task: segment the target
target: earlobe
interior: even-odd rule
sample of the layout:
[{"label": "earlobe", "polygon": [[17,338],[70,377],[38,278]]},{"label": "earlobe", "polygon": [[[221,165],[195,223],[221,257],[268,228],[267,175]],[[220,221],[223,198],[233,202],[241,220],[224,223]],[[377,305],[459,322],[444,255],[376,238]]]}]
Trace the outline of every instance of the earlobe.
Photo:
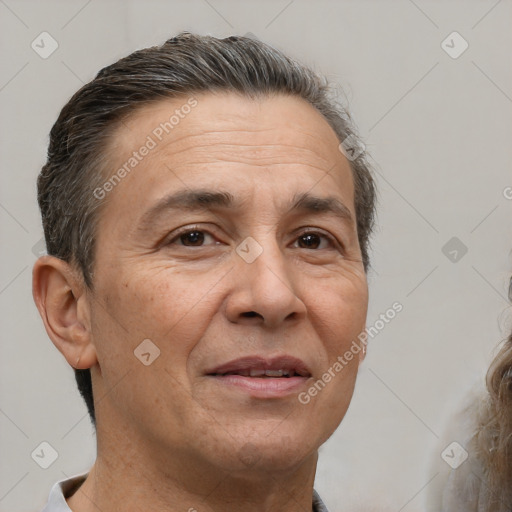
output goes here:
[{"label": "earlobe", "polygon": [[91,337],[89,309],[84,282],[74,269],[67,262],[52,256],[43,256],[36,261],[33,270],[33,297],[42,319],[47,333],[54,344],[64,356],[71,366],[82,369],[89,368],[97,362],[96,353]]}]

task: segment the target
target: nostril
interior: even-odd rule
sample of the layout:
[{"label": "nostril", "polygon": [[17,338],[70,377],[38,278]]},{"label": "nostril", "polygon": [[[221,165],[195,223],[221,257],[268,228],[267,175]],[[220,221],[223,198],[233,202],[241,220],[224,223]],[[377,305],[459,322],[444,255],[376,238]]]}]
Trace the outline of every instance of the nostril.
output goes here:
[{"label": "nostril", "polygon": [[242,313],[242,316],[247,317],[253,317],[257,316],[261,317],[261,315],[254,311],[248,311],[250,312],[246,312]]}]

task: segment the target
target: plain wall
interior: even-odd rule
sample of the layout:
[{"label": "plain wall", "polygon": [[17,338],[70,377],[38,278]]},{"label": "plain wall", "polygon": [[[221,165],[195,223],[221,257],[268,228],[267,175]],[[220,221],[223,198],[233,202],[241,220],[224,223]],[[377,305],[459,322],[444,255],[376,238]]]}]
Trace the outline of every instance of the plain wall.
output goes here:
[{"label": "plain wall", "polygon": [[[425,497],[440,486],[434,460],[443,465],[438,448],[450,414],[473,383],[483,389],[485,371],[497,347],[511,329],[507,292],[510,273],[512,157],[511,1],[362,0],[358,1],[144,1],[6,1],[0,3],[0,30],[2,61],[0,69],[1,149],[0,227],[1,231],[0,306],[2,340],[0,352],[0,511],[33,511],[41,509],[54,481],[88,470],[95,458],[95,439],[85,408],[75,386],[73,372],[48,338],[31,297],[31,270],[42,231],[36,200],[36,177],[44,162],[50,129],[66,100],[101,68],[136,49],[161,43],[183,30],[220,36],[251,33],[323,73],[344,89],[350,108],[372,158],[379,191],[378,220],[371,253],[369,326],[396,301],[404,309],[371,340],[349,411],[337,432],[321,449],[316,486],[331,512],[349,510],[356,503],[389,504],[389,510],[406,512],[424,510]],[[46,471],[36,464],[30,454],[44,440],[58,451],[58,459]],[[60,47],[44,60],[30,46],[42,31],[50,33]],[[440,43],[455,30],[470,44],[457,59],[447,54]],[[449,41],[453,51],[461,47],[461,40]]]}]

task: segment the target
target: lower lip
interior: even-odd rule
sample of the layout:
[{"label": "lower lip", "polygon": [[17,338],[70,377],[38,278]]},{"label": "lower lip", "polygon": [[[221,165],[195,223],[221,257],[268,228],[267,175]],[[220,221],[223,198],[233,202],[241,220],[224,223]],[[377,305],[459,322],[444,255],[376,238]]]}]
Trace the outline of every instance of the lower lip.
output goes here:
[{"label": "lower lip", "polygon": [[295,393],[301,389],[309,378],[300,376],[274,378],[270,377],[262,378],[237,375],[226,375],[224,376],[210,376],[218,382],[225,385],[240,389],[257,398],[280,398]]}]

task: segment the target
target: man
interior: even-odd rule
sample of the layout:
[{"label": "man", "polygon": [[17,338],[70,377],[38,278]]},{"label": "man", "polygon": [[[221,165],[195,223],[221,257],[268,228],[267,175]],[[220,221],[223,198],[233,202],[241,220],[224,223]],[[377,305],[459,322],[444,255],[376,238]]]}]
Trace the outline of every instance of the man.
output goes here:
[{"label": "man", "polygon": [[259,41],[241,37],[219,39],[183,33],[158,47],[138,51],[103,70],[71,98],[52,129],[48,158],[37,183],[48,253],[33,266],[33,294],[49,336],[74,370],[97,434],[97,459],[89,473],[54,485],[45,511],[258,511],[326,511],[313,489],[318,450],[340,424],[350,403],[366,339],[368,243],[374,216],[374,184],[346,112],[330,98],[327,86],[313,72]]}]

